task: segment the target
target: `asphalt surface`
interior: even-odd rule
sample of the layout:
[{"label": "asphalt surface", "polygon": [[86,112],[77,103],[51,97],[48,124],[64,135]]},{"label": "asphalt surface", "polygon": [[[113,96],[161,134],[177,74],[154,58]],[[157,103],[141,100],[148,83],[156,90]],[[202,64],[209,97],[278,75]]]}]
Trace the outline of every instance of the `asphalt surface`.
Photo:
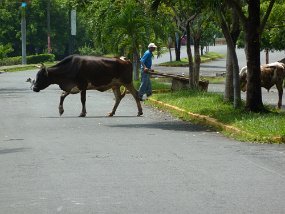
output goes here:
[{"label": "asphalt surface", "polygon": [[[216,74],[221,74],[225,72],[226,72],[226,58],[222,58],[224,59],[220,59],[201,64],[200,73],[203,76],[216,76]],[[187,67],[174,68],[168,67],[158,66],[159,63],[170,61],[170,58],[169,53],[166,53],[157,58],[154,58],[153,62],[155,69],[168,73],[189,74],[189,68]],[[269,52],[269,62],[275,62],[285,58],[285,52],[283,51],[277,51],[273,52]],[[244,49],[236,49],[237,56],[240,68],[244,67],[246,64],[246,58],[245,54]],[[214,52],[226,55],[227,51],[226,45],[219,45],[215,46],[210,46],[209,49],[210,52]],[[186,48],[187,47],[183,46],[181,48],[181,58],[185,58],[187,57]],[[265,53],[262,51],[260,52],[261,64],[265,64]],[[172,50],[173,61],[175,58],[175,53],[173,49]]]},{"label": "asphalt surface", "polygon": [[0,214],[78,213],[159,214],[209,213],[213,214],[228,213],[254,213],[259,214],[275,213],[285,213],[285,145],[267,145],[244,143],[227,138],[212,130],[189,122],[184,122],[156,109],[143,105],[144,116],[136,118],[137,110],[133,98],[128,95],[122,101],[115,116],[111,118],[105,116],[111,109],[114,101],[112,93],[87,91],[87,118],[78,118],[81,108],[79,95],[72,95],[66,98],[64,115],[60,118],[57,109],[60,93],[57,86],[52,86],[39,93],[32,92],[25,80],[36,75],[34,71],[0,74]]}]

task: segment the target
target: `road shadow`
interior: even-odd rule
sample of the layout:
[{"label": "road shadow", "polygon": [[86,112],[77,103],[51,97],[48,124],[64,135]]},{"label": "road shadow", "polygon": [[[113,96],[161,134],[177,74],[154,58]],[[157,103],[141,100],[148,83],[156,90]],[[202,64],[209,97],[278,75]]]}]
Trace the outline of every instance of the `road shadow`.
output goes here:
[{"label": "road shadow", "polygon": [[191,122],[175,121],[169,121],[165,122],[161,122],[147,123],[123,124],[107,125],[108,127],[115,128],[120,128],[139,129],[143,128],[152,129],[159,129],[164,130],[173,131],[192,132],[190,131],[197,132],[215,132],[214,130],[208,127],[202,125],[190,123]]},{"label": "road shadow", "polygon": [[26,89],[20,88],[0,88],[0,94],[10,94],[21,93],[34,92],[29,88],[24,88]]},{"label": "road shadow", "polygon": [[67,119],[95,119],[108,118],[112,119],[110,118],[138,118],[138,116],[134,115],[133,116],[129,115],[131,116],[126,115],[120,116],[113,116],[111,117],[107,115],[101,115],[103,116],[99,115],[101,116],[88,116],[84,117],[76,116],[44,116],[39,118],[52,119],[56,119],[60,118]]},{"label": "road shadow", "polygon": [[24,151],[29,150],[29,148],[21,147],[20,148],[6,149],[0,149],[0,155],[8,154],[22,152],[26,152]]}]

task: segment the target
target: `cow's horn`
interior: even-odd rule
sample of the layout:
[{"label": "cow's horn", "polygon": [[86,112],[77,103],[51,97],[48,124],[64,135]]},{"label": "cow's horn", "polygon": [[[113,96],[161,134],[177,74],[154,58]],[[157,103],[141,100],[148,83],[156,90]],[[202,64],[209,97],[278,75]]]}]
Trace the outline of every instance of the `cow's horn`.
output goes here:
[{"label": "cow's horn", "polygon": [[35,67],[40,68],[42,67],[39,65],[35,65]]}]

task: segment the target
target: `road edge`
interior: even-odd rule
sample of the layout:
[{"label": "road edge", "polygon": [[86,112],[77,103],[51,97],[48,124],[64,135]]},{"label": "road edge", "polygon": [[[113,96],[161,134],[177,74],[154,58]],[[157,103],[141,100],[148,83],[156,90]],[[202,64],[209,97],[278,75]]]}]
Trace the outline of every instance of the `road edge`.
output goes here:
[{"label": "road edge", "polygon": [[[189,115],[191,119],[195,120],[196,121],[200,124],[210,126],[216,129],[224,131],[231,134],[241,135],[255,139],[253,142],[259,142],[256,137],[253,135],[234,126],[223,124],[225,123],[220,122],[214,118],[209,117],[209,116],[197,114],[192,112],[189,112],[184,109],[157,100],[152,98],[148,98],[148,101],[165,109],[173,110],[179,113],[183,113]],[[285,137],[282,137],[278,136],[276,137],[269,138],[263,139],[268,143],[276,143],[278,144],[285,143]]]}]

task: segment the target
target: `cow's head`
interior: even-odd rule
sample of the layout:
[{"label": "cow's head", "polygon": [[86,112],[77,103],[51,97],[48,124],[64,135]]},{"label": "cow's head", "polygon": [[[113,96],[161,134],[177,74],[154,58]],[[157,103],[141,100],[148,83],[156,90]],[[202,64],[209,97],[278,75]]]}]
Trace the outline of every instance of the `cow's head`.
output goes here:
[{"label": "cow's head", "polygon": [[240,88],[244,93],[247,89],[247,67],[243,67],[240,71],[239,75],[240,83]]},{"label": "cow's head", "polygon": [[48,72],[46,67],[42,64],[43,65],[39,66],[40,70],[38,72],[36,76],[36,79],[33,87],[33,91],[35,92],[39,92],[39,91],[44,89],[48,87],[51,83],[48,76]]}]

